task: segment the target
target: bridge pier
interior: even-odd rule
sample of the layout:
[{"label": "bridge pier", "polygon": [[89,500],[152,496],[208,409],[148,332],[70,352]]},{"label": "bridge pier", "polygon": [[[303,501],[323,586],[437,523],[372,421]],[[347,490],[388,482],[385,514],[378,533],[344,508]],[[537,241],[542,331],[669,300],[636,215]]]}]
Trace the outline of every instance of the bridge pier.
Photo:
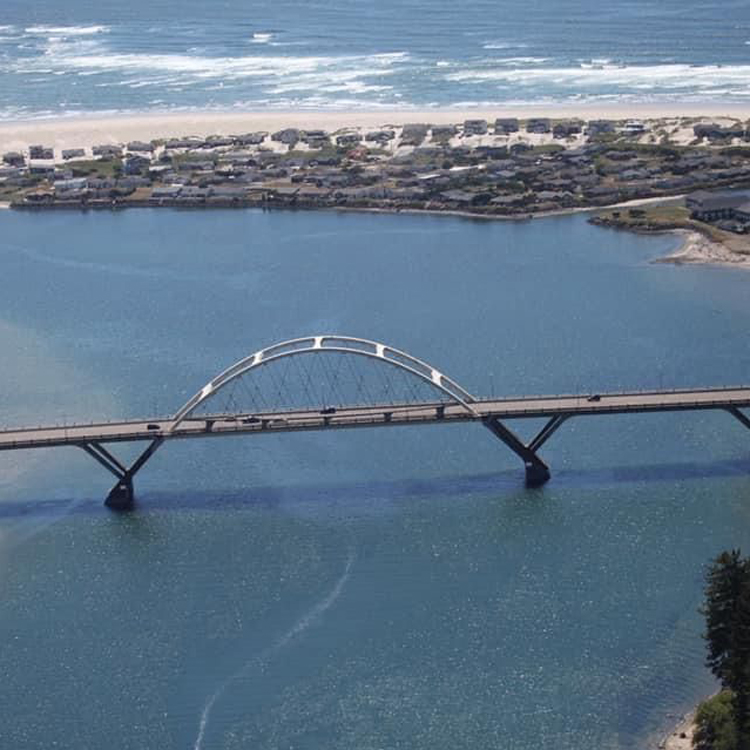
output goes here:
[{"label": "bridge pier", "polygon": [[164,441],[164,437],[158,437],[151,442],[129,468],[125,466],[105,448],[99,443],[95,442],[83,443],[79,446],[109,471],[116,476],[118,481],[110,491],[105,501],[105,505],[114,511],[127,511],[133,508],[135,499],[133,478]]},{"label": "bridge pier", "polygon": [[528,488],[533,488],[542,486],[550,479],[551,475],[548,467],[543,464],[533,464],[527,463],[525,467],[526,476],[525,483]]},{"label": "bridge pier", "polygon": [[548,481],[551,475],[548,467],[537,454],[532,446],[536,447],[542,444],[558,425],[550,428],[549,423],[542,431],[548,433],[543,437],[537,436],[528,447],[496,417],[483,418],[483,423],[491,432],[524,461],[526,473],[526,487],[539,487]]},{"label": "bridge pier", "polygon": [[120,511],[132,510],[134,503],[134,490],[132,477],[125,477],[118,482],[110,491],[105,501],[105,505],[113,510]]}]

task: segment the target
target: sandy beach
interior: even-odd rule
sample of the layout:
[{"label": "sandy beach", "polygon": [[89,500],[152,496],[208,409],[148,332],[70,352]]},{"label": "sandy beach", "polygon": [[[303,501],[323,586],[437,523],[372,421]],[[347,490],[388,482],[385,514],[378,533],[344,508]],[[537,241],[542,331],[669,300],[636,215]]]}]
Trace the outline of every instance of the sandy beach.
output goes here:
[{"label": "sandy beach", "polygon": [[750,119],[750,105],[720,105],[711,103],[676,106],[639,104],[635,105],[588,106],[584,105],[509,106],[492,109],[437,108],[428,110],[368,111],[290,111],[220,112],[192,111],[55,118],[0,122],[0,152],[29,148],[31,144],[41,143],[58,149],[90,146],[96,143],[114,143],[170,137],[236,134],[255,131],[274,131],[287,127],[306,129],[324,129],[331,132],[346,128],[373,128],[419,122],[439,124],[458,123],[468,119],[484,119],[491,121],[498,117],[536,117],[596,119],[649,119],[687,117]]},{"label": "sandy beach", "polygon": [[[700,264],[721,265],[750,270],[750,248],[745,248],[744,252],[728,244],[713,241],[698,232],[683,230],[671,230],[671,232],[683,238],[681,246],[675,251],[667,256],[657,259],[656,263],[689,264]],[[741,242],[743,238],[738,237],[737,241]]]},{"label": "sandy beach", "polygon": [[683,717],[671,733],[664,738],[658,745],[658,750],[692,750],[692,740],[695,729],[694,719],[695,715],[695,711],[691,711]]}]

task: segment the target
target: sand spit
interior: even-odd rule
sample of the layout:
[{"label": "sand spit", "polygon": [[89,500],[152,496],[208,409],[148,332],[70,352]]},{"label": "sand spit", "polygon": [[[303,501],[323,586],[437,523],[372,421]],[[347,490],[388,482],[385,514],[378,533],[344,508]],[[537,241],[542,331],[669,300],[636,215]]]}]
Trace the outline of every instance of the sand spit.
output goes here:
[{"label": "sand spit", "polygon": [[677,250],[667,256],[655,260],[656,263],[689,264],[707,264],[728,266],[750,270],[750,253],[736,250],[727,244],[713,241],[698,232],[686,230],[672,230],[672,232],[683,237],[683,243]]}]

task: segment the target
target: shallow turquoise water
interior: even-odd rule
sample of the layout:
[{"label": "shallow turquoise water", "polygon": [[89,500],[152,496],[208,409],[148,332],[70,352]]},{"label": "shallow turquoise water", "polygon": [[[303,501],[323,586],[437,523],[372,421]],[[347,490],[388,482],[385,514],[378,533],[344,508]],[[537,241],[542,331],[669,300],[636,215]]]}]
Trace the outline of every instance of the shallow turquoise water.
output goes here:
[{"label": "shallow turquoise water", "polygon": [[[713,686],[703,666],[699,615],[703,565],[724,546],[748,546],[749,434],[726,414],[605,417],[568,422],[543,449],[554,477],[542,490],[524,490],[518,461],[484,430],[470,425],[197,441],[166,446],[138,477],[139,512],[113,516],[99,505],[111,481],[84,453],[68,450],[0,456],[0,658],[3,664],[1,744],[15,747],[66,746],[235,748],[401,747],[636,748],[663,723],[665,714],[688,705]],[[3,214],[0,238],[0,411],[6,424],[171,412],[219,370],[250,351],[291,336],[333,331],[379,339],[433,362],[474,393],[522,394],[747,382],[748,276],[723,269],[651,265],[673,241],[605,232],[576,217],[508,224],[429,217],[239,212],[193,213],[143,210],[108,214]]]}]

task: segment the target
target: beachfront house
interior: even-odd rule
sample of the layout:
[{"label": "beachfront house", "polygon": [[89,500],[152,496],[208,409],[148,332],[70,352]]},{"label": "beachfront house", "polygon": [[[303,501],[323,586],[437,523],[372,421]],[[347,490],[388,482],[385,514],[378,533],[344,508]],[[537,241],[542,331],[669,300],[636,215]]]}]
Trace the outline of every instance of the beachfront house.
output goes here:
[{"label": "beachfront house", "polygon": [[551,121],[547,118],[532,118],[527,121],[526,129],[528,133],[545,134],[551,132]]},{"label": "beachfront house", "polygon": [[23,167],[25,164],[25,159],[22,153],[16,152],[8,152],[3,155],[2,160],[5,164],[15,167]]},{"label": "beachfront house", "polygon": [[471,119],[465,121],[463,125],[463,133],[468,136],[473,135],[483,135],[487,133],[488,127],[486,120],[480,119]]},{"label": "beachfront house", "polygon": [[686,197],[686,206],[691,210],[691,218],[708,222],[726,219],[737,219],[737,210],[743,205],[747,206],[748,195],[729,192],[723,193],[715,193],[704,191],[699,191]]},{"label": "beachfront house", "polygon": [[494,129],[496,135],[506,135],[520,131],[519,130],[519,122],[517,118],[499,118],[495,120]]}]

